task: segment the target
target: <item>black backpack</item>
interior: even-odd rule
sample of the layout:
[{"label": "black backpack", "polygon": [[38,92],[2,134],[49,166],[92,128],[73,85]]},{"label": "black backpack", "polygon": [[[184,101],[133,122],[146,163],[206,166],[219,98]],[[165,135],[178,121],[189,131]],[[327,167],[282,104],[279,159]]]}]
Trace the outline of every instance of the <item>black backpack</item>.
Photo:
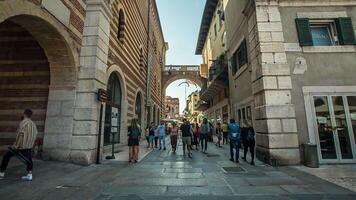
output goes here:
[{"label": "black backpack", "polygon": [[250,127],[247,131],[247,135],[246,140],[249,141],[254,141],[255,139],[255,133],[253,129],[251,128]]}]

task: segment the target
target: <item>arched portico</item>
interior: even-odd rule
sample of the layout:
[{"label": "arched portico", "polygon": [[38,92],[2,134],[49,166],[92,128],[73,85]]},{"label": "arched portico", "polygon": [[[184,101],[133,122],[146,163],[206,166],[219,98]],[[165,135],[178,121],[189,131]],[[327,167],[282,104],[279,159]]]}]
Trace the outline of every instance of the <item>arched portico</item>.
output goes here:
[{"label": "arched portico", "polygon": [[[42,134],[39,139],[43,138],[43,153],[44,157],[49,159],[53,158],[59,160],[69,160],[72,144],[71,140],[72,136],[75,98],[76,93],[77,73],[79,57],[78,52],[74,50],[78,48],[77,43],[73,40],[65,27],[43,9],[27,1],[15,0],[6,0],[0,2],[0,6],[2,10],[0,13],[0,28],[13,31],[16,34],[25,34],[29,41],[20,41],[25,37],[15,37],[9,41],[6,47],[10,47],[12,42],[17,51],[14,51],[9,48],[5,51],[5,55],[0,58],[16,64],[17,67],[10,67],[0,63],[0,70],[10,75],[6,78],[13,83],[12,90],[28,89],[28,92],[21,92],[7,93],[1,101],[9,101],[13,105],[16,100],[18,106],[9,107],[5,112],[4,109],[0,110],[0,115],[7,115],[15,121],[11,122],[7,121],[3,123],[9,123],[17,124],[24,105],[34,110],[34,119],[38,126],[43,126]],[[16,79],[23,80],[30,80],[29,84],[16,84]],[[19,51],[28,49],[27,54],[21,54]],[[14,132],[10,132],[5,133],[12,138]],[[2,88],[9,86],[5,82]],[[11,25],[14,29],[10,29],[6,27]],[[39,117],[43,113],[43,120]],[[45,106],[38,106],[43,103]],[[48,74],[48,82],[46,77]],[[27,102],[35,102],[30,104]]]}]

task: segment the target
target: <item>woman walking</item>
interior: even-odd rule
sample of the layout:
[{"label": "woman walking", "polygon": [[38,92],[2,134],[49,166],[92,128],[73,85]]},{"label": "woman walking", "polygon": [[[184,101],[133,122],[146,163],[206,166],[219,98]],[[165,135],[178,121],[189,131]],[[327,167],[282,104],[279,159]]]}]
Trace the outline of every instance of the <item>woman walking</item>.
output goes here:
[{"label": "woman walking", "polygon": [[154,148],[155,132],[155,127],[153,121],[149,127],[149,148],[153,149]]},{"label": "woman walking", "polygon": [[208,136],[211,131],[210,129],[211,129],[207,119],[205,118],[204,118],[202,126],[201,124],[201,129],[200,138],[201,146],[203,153],[206,153],[207,149]]},{"label": "woman walking", "polygon": [[217,147],[218,145],[221,149],[222,145],[221,147],[222,136],[223,136],[221,125],[220,123],[221,122],[217,123],[216,133],[218,140],[216,144]]},{"label": "woman walking", "polygon": [[170,134],[170,136],[172,148],[173,153],[175,153],[176,152],[177,142],[178,133],[179,129],[176,123],[174,122],[173,122]]},{"label": "woman walking", "polygon": [[199,142],[200,134],[200,127],[198,123],[196,123],[194,127],[194,142],[193,142],[196,147],[196,150],[198,150],[199,144],[200,140]]},{"label": "woman walking", "polygon": [[130,127],[128,129],[128,137],[129,155],[129,162],[133,162],[132,161],[136,162],[138,161],[139,147],[139,142],[141,135],[141,131],[138,125],[137,120],[138,119],[132,119]]}]

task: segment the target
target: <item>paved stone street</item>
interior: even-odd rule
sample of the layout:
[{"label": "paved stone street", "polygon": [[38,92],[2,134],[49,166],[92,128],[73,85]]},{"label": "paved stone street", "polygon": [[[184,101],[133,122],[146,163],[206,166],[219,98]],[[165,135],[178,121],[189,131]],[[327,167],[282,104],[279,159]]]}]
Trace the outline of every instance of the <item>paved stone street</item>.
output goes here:
[{"label": "paved stone street", "polygon": [[[131,199],[135,200],[145,199],[149,200],[170,199],[258,199],[356,199],[356,194],[348,190],[293,168],[288,167],[274,168],[257,162],[255,167],[246,163],[236,164],[228,161],[228,145],[221,149],[210,143],[208,155],[195,150],[193,159],[183,157],[181,148],[175,155],[170,151],[153,151],[138,164],[130,164],[120,161],[106,161],[102,164],[85,167],[65,163],[37,161],[35,165],[35,178],[33,182],[24,182],[18,179],[23,171],[23,166],[15,166],[10,169],[6,179],[0,181],[0,193],[1,199],[88,199],[106,200],[117,199]],[[223,168],[237,170],[239,166],[242,171],[228,174]]]}]

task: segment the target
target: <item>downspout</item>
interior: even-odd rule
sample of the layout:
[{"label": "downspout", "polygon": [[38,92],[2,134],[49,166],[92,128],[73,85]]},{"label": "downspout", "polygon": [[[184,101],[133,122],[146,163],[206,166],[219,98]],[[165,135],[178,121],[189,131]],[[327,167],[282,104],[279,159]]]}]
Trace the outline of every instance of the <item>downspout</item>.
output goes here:
[{"label": "downspout", "polygon": [[[148,18],[147,39],[147,52],[146,59],[147,67],[146,86],[146,109],[147,115],[149,114],[150,116],[147,116],[147,124],[148,126],[152,120],[151,118],[151,93],[150,88],[151,76],[150,57],[149,59],[150,53],[149,54],[150,50],[150,18],[151,4],[151,0],[148,0]],[[150,121],[148,121],[149,118]]]}]

